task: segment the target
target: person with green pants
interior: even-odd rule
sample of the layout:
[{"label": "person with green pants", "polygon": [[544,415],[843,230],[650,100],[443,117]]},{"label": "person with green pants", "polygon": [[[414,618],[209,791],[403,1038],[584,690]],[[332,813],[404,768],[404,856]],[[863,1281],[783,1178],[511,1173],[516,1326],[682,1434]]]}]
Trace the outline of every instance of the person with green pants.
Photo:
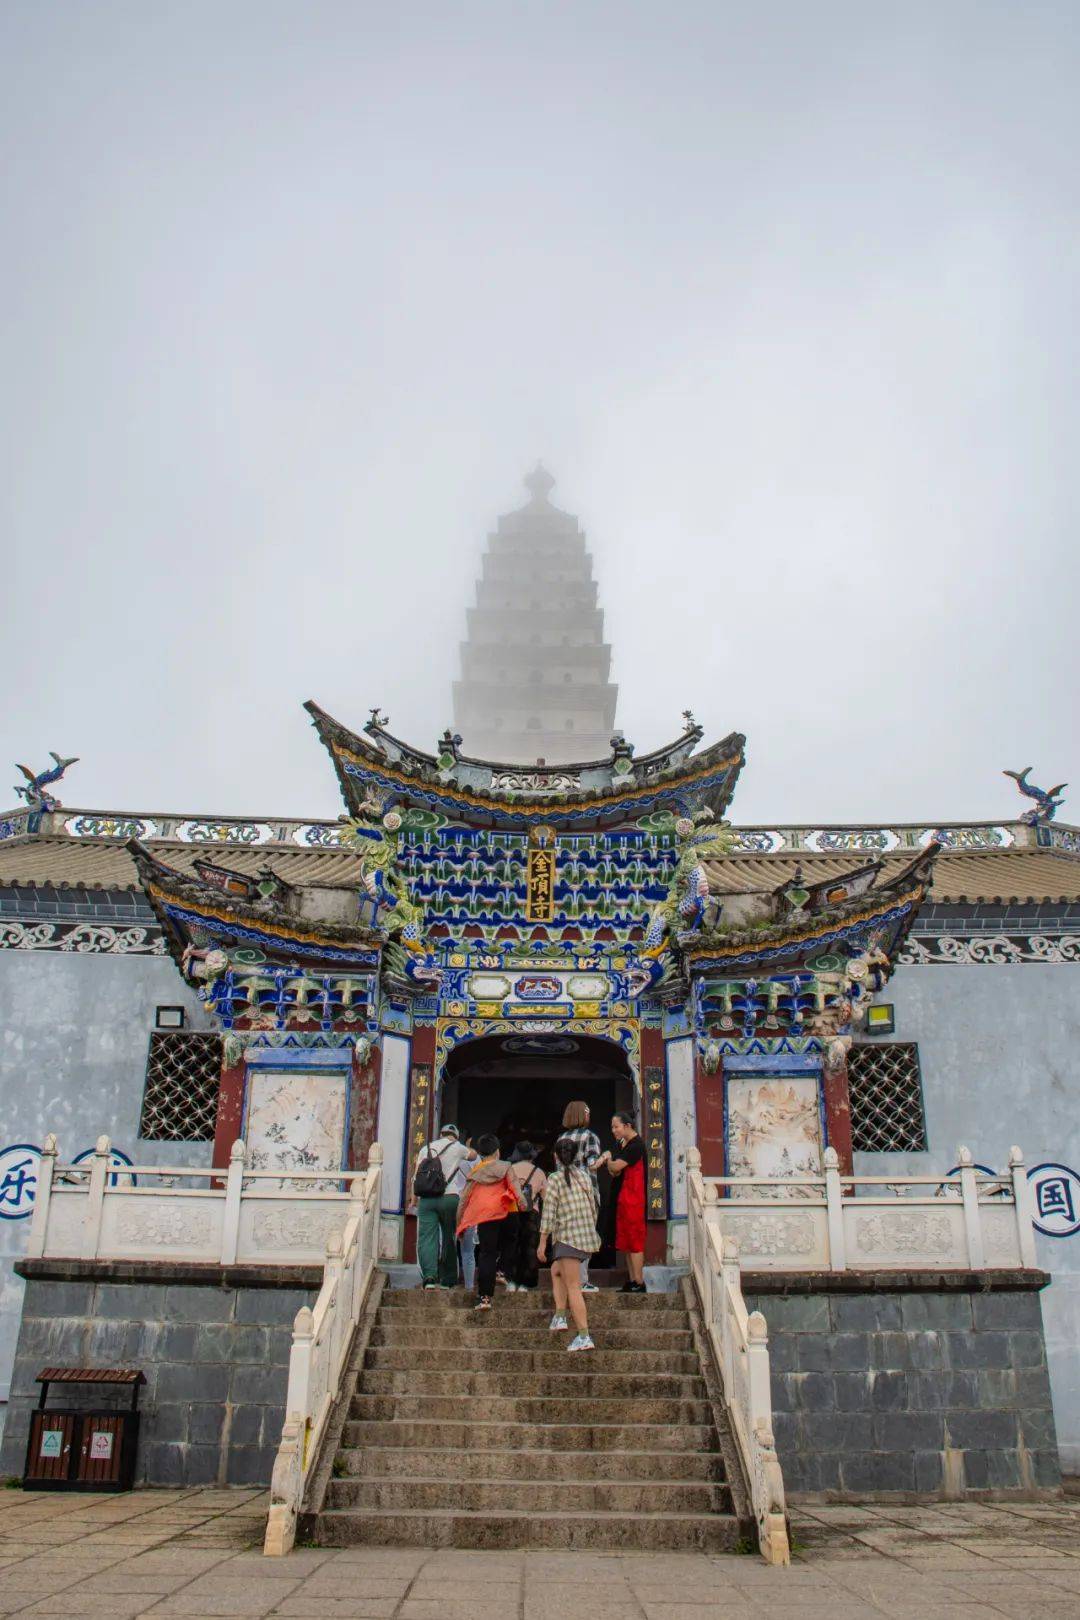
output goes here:
[{"label": "person with green pants", "polygon": [[458,1280],[456,1229],[462,1167],[476,1159],[476,1153],[461,1143],[456,1125],[444,1123],[438,1136],[421,1149],[416,1162],[413,1185],[418,1219],[417,1251],[424,1289],[453,1288]]}]

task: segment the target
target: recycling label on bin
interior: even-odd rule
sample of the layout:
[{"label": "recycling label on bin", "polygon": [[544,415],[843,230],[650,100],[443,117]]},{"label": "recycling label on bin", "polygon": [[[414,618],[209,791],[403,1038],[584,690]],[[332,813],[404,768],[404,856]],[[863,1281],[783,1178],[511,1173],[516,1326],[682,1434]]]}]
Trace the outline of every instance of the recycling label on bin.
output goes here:
[{"label": "recycling label on bin", "polygon": [[42,1430],[40,1444],[40,1456],[44,1458],[58,1458],[62,1455],[63,1437],[63,1430]]},{"label": "recycling label on bin", "polygon": [[113,1453],[113,1434],[109,1432],[95,1432],[91,1434],[90,1449],[90,1459],[95,1460],[110,1460]]}]

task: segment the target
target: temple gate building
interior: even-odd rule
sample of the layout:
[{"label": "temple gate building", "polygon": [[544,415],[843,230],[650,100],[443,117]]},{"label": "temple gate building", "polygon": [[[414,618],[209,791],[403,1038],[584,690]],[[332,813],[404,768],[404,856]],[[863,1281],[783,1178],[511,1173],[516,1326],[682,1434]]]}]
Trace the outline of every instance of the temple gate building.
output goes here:
[{"label": "temple gate building", "polygon": [[[73,1155],[107,1133],[114,1180],[130,1165],[228,1167],[239,1138],[250,1170],[342,1172],[381,1146],[381,1254],[388,1263],[412,1258],[409,1164],[440,1120],[551,1145],[567,1100],[584,1097],[602,1128],[617,1108],[636,1112],[647,1149],[647,1265],[676,1269],[687,1262],[689,1173],[792,1185],[789,1205],[740,1215],[736,1186],[726,1216],[778,1344],[788,1304],[770,1303],[768,1274],[810,1268],[818,1239],[799,1184],[820,1177],[924,1177],[942,1203],[891,1228],[870,1216],[851,1227],[848,1264],[917,1270],[922,1299],[935,1266],[957,1266],[948,1214],[961,1143],[972,1147],[991,1188],[971,1267],[1024,1272],[999,1297],[1003,1398],[983,1441],[960,1442],[967,1490],[1055,1486],[1059,1459],[1080,1464],[1080,1150],[1071,1091],[1080,949],[1080,830],[1055,822],[1057,800],[1014,773],[1036,807],[1016,822],[796,827],[782,811],[764,827],[728,820],[747,747],[737,730],[708,746],[691,714],[668,745],[643,755],[614,728],[616,692],[583,536],[550,502],[551,477],[537,468],[524,509],[501,520],[490,544],[454,691],[454,726],[428,751],[398,736],[378,709],[359,728],[306,705],[343,799],[338,822],[61,808],[42,777],[34,801],[0,820],[0,1004],[4,1029],[0,1195],[6,1202],[5,1362],[13,1358],[20,1284],[11,1267],[24,1250],[45,1134]],[[838,1484],[811,1459],[803,1417],[782,1405],[797,1368],[773,1356],[779,1461],[806,1490]],[[1020,1140],[1037,1232],[1020,1243],[990,1196],[1024,1179],[1009,1149]],[[904,1466],[884,1487],[935,1495],[952,1467],[947,1444]],[[1053,1274],[1043,1305],[1058,1435],[1052,1433],[1033,1267]],[[267,1480],[271,1441],[264,1432],[243,1467]],[[1023,1332],[1038,1339],[1021,1389],[1015,1358]],[[976,1380],[968,1402],[976,1415],[993,1403]],[[881,1320],[904,1317],[890,1294]]]}]

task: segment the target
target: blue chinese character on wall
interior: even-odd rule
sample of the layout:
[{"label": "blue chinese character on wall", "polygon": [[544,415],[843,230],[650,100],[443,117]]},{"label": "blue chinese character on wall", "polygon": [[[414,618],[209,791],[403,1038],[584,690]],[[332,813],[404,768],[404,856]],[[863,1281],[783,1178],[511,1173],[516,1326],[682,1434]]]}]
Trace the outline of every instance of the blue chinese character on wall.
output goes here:
[{"label": "blue chinese character on wall", "polygon": [[1068,1237],[1080,1230],[1080,1176],[1066,1165],[1046,1163],[1031,1168],[1028,1178],[1032,1185],[1035,1204],[1034,1224],[1037,1230],[1047,1236]]},{"label": "blue chinese character on wall", "polygon": [[31,1214],[37,1185],[40,1149],[28,1144],[15,1144],[0,1150],[0,1219],[26,1219]]}]

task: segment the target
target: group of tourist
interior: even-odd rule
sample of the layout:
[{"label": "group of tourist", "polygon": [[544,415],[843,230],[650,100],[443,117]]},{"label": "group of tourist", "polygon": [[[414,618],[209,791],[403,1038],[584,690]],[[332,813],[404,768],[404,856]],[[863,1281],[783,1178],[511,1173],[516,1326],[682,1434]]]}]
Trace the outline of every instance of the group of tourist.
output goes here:
[{"label": "group of tourist", "polygon": [[628,1276],[622,1293],[644,1293],[645,1201],[644,1147],[630,1113],[615,1113],[610,1125],[615,1147],[605,1151],[590,1125],[589,1105],[575,1100],[564,1110],[563,1131],[554,1144],[554,1168],[546,1174],[537,1161],[541,1149],[529,1142],[519,1142],[505,1161],[498,1138],[491,1133],[463,1143],[456,1125],[444,1123],[438,1136],[422,1148],[415,1166],[413,1190],[418,1221],[418,1255],[424,1289],[453,1288],[461,1280],[476,1291],[476,1311],[491,1310],[497,1282],[514,1292],[538,1287],[540,1265],[549,1262],[555,1309],[549,1326],[554,1334],[575,1328],[569,1351],[593,1350],[584,1295],[598,1290],[588,1276],[589,1262],[603,1245],[598,1228],[601,1172],[611,1177],[615,1207],[615,1248],[625,1256]]}]

